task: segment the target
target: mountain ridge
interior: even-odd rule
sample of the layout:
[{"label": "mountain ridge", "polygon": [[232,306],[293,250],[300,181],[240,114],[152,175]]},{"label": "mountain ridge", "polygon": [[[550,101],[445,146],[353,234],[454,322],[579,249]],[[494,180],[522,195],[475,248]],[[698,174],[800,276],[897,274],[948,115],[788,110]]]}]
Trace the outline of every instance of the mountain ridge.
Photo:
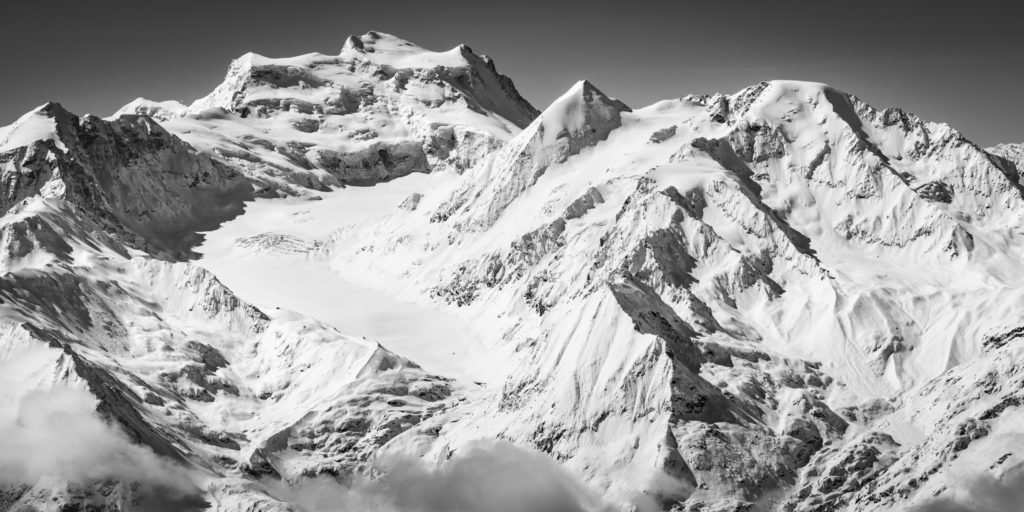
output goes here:
[{"label": "mountain ridge", "polygon": [[[878,109],[822,83],[765,81],[731,94],[692,95],[633,109],[582,80],[540,113],[528,104],[489,59],[464,46],[433,53],[391,35],[373,32],[346,40],[338,57],[315,54],[277,60],[249,54],[233,62],[222,85],[190,105],[137,99],[106,121],[47,104],[0,131],[4,216],[0,219],[2,366],[27,365],[29,378],[14,383],[0,404],[15,417],[36,392],[71,387],[97,400],[86,405],[135,444],[176,460],[192,483],[179,490],[197,510],[310,510],[285,489],[324,484],[338,500],[366,499],[388,511],[434,506],[431,495],[370,494],[325,475],[372,476],[386,459],[425,461],[424,481],[472,458],[480,439],[498,439],[541,456],[581,481],[555,488],[585,510],[897,510],[964,495],[959,472],[969,463],[999,485],[1010,485],[1024,458],[1018,451],[1020,333],[1024,244],[1015,230],[1024,213],[1016,147],[983,150],[947,125],[926,122],[897,108]],[[10,510],[42,510],[93,502],[110,509],[139,510],[152,489],[180,484],[141,476],[11,482],[0,459],[0,505]],[[380,329],[355,306],[396,310],[376,323],[401,323],[380,343],[358,334]],[[428,334],[423,313],[466,325]],[[444,374],[462,364],[476,366],[471,373]],[[132,450],[112,441],[113,455]]]}]

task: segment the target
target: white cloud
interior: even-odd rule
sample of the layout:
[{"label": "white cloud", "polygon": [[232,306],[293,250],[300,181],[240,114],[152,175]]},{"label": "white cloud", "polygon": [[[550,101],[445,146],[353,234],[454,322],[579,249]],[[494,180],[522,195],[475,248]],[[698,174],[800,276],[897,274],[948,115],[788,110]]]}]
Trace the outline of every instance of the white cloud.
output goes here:
[{"label": "white cloud", "polygon": [[95,399],[87,392],[69,388],[56,388],[48,391],[35,390],[26,392],[18,399],[3,405],[15,408],[0,416],[0,483],[15,484],[32,484],[44,477],[60,479],[73,484],[83,484],[107,479],[161,487],[169,491],[193,495],[197,490],[182,468],[158,456],[149,448],[134,444],[118,429],[102,420],[95,411]]},{"label": "white cloud", "polygon": [[311,479],[290,487],[268,482],[272,492],[282,499],[296,504],[308,512],[364,511],[389,512],[591,512],[608,510],[591,490],[547,456],[518,448],[504,442],[478,442],[469,446],[450,460],[436,467],[431,467],[418,460],[395,458],[378,461],[374,470],[383,476],[375,479],[357,478],[345,485],[327,477]]},{"label": "white cloud", "polygon": [[909,512],[1021,512],[1024,508],[1024,467],[1018,466],[998,479],[988,475],[977,475],[964,478],[962,488],[947,495],[937,498],[917,507],[912,508]]}]

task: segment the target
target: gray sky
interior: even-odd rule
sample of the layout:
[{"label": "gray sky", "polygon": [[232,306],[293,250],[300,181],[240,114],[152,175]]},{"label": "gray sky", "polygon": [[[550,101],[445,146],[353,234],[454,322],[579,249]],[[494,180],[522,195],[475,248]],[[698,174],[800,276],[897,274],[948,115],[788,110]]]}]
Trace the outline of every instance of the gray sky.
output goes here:
[{"label": "gray sky", "polygon": [[826,82],[880,107],[899,105],[929,120],[947,122],[981,145],[1024,140],[1024,103],[1020,99],[1024,74],[1023,11],[1018,2],[893,0],[885,1],[622,1],[372,1],[291,1],[186,0],[146,2],[135,0],[5,2],[0,30],[0,55],[5,68],[0,81],[0,125],[8,124],[29,109],[53,99],[75,112],[107,115],[134,98],[194,100],[210,91],[222,80],[230,60],[249,50],[277,58],[311,52],[338,53],[346,36],[379,29],[439,51],[463,43],[495,59],[499,71],[511,77],[525,97],[541,109],[579,79],[588,78],[607,93],[635,107],[690,93],[731,92],[761,80],[790,79]]}]

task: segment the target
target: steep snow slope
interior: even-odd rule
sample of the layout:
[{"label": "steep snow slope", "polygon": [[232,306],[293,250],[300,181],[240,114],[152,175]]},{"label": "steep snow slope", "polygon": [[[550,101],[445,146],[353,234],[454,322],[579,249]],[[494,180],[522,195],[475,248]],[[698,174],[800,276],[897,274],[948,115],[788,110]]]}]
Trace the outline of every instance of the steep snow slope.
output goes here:
[{"label": "steep snow slope", "polygon": [[27,146],[37,141],[45,141],[57,138],[57,130],[54,118],[41,109],[37,109],[26,114],[10,125],[0,129],[0,151],[6,151],[23,146]]},{"label": "steep snow slope", "polygon": [[[730,502],[785,502],[796,509],[848,502],[854,489],[882,508],[912,496],[913,487],[871,495],[873,473],[851,476],[818,450],[833,457],[858,457],[839,448],[871,438],[892,455],[875,462],[886,465],[914,451],[897,445],[945,437],[931,424],[887,401],[958,366],[985,365],[985,339],[1019,325],[1021,196],[1015,173],[945,125],[926,123],[895,108],[878,112],[857,99],[820,84],[771,81],[734,94],[669,100],[632,112],[586,83],[578,84],[500,151],[463,175],[462,184],[423,195],[415,211],[400,211],[376,225],[343,230],[329,246],[338,273],[368,285],[417,281],[422,294],[451,304],[472,317],[487,318],[518,353],[516,368],[490,405],[468,413],[473,419],[442,429],[443,446],[456,445],[471,434],[501,436],[548,451],[608,490],[606,497],[621,504],[649,498],[665,507],[678,500],[718,509]],[[832,470],[832,479],[857,478],[837,496],[804,483]],[[786,490],[806,486],[812,489],[792,496]]]},{"label": "steep snow slope", "polygon": [[[208,229],[242,211],[242,200],[251,199],[251,186],[238,174],[190,147],[145,117],[127,116],[108,122],[92,117],[80,119],[51,103],[30,115],[53,121],[48,137],[2,153],[5,216],[0,217],[3,275],[0,279],[0,365],[22,374],[3,387],[0,429],[16,449],[0,456],[0,503],[4,510],[58,510],[89,505],[118,510],[200,509],[213,502],[221,506],[285,511],[291,507],[254,479],[267,474],[294,480],[304,474],[347,471],[364,462],[394,435],[442,409],[455,386],[366,339],[346,335],[314,319],[292,313],[269,316],[238,298],[209,272],[190,263],[167,261],[189,255],[200,240],[195,231]],[[68,402],[64,388],[81,390],[67,414],[91,409],[117,429],[106,434],[91,416],[78,419],[85,430],[67,432],[52,429],[61,411]],[[101,472],[91,460],[122,460],[119,470]],[[76,447],[67,453],[52,452],[60,444]],[[307,440],[305,444],[286,441],[293,434]]]},{"label": "steep snow slope", "polygon": [[[233,63],[223,85],[190,105],[137,99],[109,120],[76,117],[51,103],[0,130],[2,181],[0,328],[0,385],[0,433],[45,453],[49,431],[20,440],[26,429],[71,400],[82,425],[115,424],[120,430],[74,439],[81,447],[103,439],[103,458],[122,457],[139,472],[84,471],[97,456],[79,452],[61,469],[0,456],[0,509],[45,510],[91,505],[144,511],[156,496],[168,496],[170,509],[293,510],[324,492],[349,506],[352,489],[315,475],[368,474],[388,490],[388,472],[408,476],[408,458],[390,468],[373,460],[410,456],[430,463],[410,503],[371,497],[372,506],[401,510],[434,506],[476,480],[459,461],[471,460],[481,439],[501,439],[550,458],[586,483],[567,485],[560,496],[601,496],[564,503],[576,510],[897,510],[941,496],[961,499],[965,470],[1010,486],[1021,467],[1021,215],[1020,155],[1011,147],[982,150],[945,124],[928,123],[897,108],[879,110],[822,83],[767,81],[730,95],[687,96],[634,110],[583,80],[538,114],[488,60],[463,46],[435,53],[382,33],[347,40],[340,54],[274,59],[248,54]],[[509,484],[541,474],[510,459],[502,459]],[[502,511],[507,493],[486,496],[472,507]]]},{"label": "steep snow slope", "polygon": [[[446,381],[427,376],[417,366],[366,340],[346,336],[314,320],[286,314],[272,319],[238,299],[207,272],[195,266],[93,251],[77,246],[77,260],[51,264],[45,272],[25,271],[5,275],[3,289],[5,338],[13,347],[49,344],[49,364],[58,376],[43,387],[66,385],[87,390],[99,399],[99,410],[136,441],[191,468],[193,481],[215,499],[240,494],[249,501],[267,492],[233,486],[240,475],[272,473],[292,478],[307,472],[336,471],[362,461],[402,423],[414,423],[451,392]],[[39,481],[5,489],[4,500],[28,508],[58,492],[49,481]],[[282,442],[293,431],[337,448],[311,452]],[[344,427],[339,430],[324,428],[319,417],[327,412]],[[119,493],[133,494],[140,482],[125,479]],[[9,349],[5,355],[18,358],[18,351]],[[85,494],[86,499],[104,499],[95,494]],[[87,492],[67,482],[76,493]]]}]

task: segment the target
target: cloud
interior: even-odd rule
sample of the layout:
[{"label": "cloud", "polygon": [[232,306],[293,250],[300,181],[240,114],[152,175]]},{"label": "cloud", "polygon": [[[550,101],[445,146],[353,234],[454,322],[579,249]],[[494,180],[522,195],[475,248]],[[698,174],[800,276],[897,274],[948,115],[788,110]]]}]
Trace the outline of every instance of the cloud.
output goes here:
[{"label": "cloud", "polygon": [[594,512],[610,510],[593,491],[547,456],[515,447],[505,442],[477,442],[470,445],[450,460],[436,467],[429,466],[418,459],[386,458],[376,462],[371,473],[380,474],[377,478],[357,477],[344,484],[328,477],[307,480],[293,486],[284,486],[278,482],[265,482],[279,499],[296,504],[307,512],[340,512],[351,511],[404,512]]},{"label": "cloud", "polygon": [[35,390],[25,392],[20,398],[0,405],[7,409],[0,418],[0,484],[33,484],[41,478],[54,478],[76,484],[110,480],[150,485],[184,495],[196,494],[198,490],[182,468],[158,456],[147,447],[131,443],[125,434],[99,417],[95,410],[96,399],[87,392],[69,388],[55,388],[47,391]]},{"label": "cloud", "polygon": [[957,492],[950,493],[910,509],[908,512],[1021,512],[1024,508],[1024,466],[1017,466],[998,479],[988,475],[981,475],[971,476],[964,479],[962,488]]}]

